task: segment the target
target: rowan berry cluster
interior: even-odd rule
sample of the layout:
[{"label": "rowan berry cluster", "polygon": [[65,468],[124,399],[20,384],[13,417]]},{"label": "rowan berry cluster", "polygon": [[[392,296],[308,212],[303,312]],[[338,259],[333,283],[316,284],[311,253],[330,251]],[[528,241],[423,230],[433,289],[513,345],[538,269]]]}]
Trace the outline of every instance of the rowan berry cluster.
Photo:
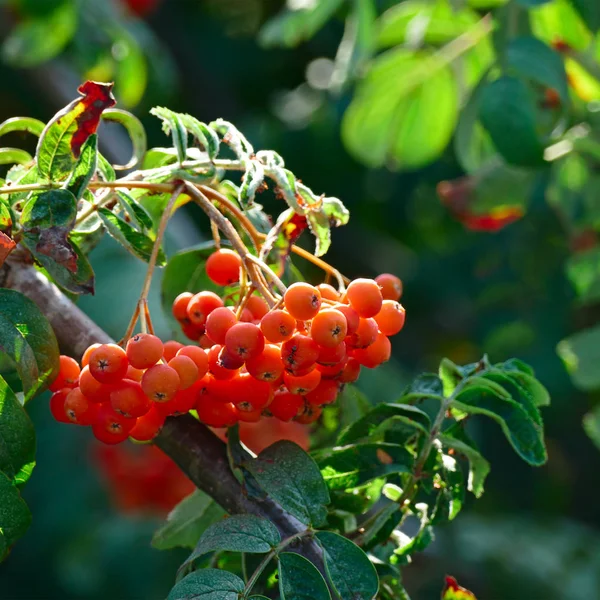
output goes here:
[{"label": "rowan berry cluster", "polygon": [[[200,421],[214,428],[229,427],[238,422],[257,422],[264,416],[312,424],[320,416],[323,406],[334,402],[343,385],[357,380],[362,367],[373,368],[388,360],[391,352],[390,336],[399,332],[404,325],[405,311],[398,301],[402,292],[402,282],[394,275],[384,274],[374,279],[355,279],[342,294],[328,284],[295,283],[288,287],[278,307],[271,308],[261,296],[248,294],[238,306],[227,306],[223,298],[211,291],[179,294],[171,308],[185,335],[197,344],[185,346],[175,341],[162,342],[157,336],[141,333],[129,339],[124,349],[114,344],[92,345],[84,354],[80,368],[76,361],[62,355],[60,373],[52,385],[51,410],[57,420],[91,426],[96,437],[106,443],[117,443],[129,437],[139,441],[149,441],[159,432],[167,416],[182,414],[194,409]],[[206,264],[207,275],[216,284],[226,286],[238,282],[242,260],[233,251],[222,249],[212,254]]]}]

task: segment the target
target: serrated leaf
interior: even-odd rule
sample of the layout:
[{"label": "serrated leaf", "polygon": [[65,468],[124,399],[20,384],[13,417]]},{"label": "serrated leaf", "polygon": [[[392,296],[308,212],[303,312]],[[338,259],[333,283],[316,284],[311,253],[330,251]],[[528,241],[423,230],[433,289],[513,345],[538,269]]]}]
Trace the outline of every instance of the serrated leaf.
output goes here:
[{"label": "serrated leaf", "polygon": [[34,427],[26,412],[4,379],[0,376],[0,470],[19,487],[27,481],[35,464],[35,451],[36,447]]},{"label": "serrated leaf", "polygon": [[370,443],[356,444],[315,451],[313,455],[318,464],[324,479],[329,489],[334,490],[342,490],[360,486],[374,479],[393,474],[410,472],[414,461],[413,456],[401,445],[380,442],[378,443]]},{"label": "serrated leaf", "polygon": [[212,160],[216,158],[218,154],[220,145],[220,141],[215,131],[210,128],[206,124],[199,121],[195,118],[187,114],[182,114],[180,117],[184,125],[188,131],[197,141],[207,153],[208,157]]},{"label": "serrated leaf", "polygon": [[47,381],[51,381],[58,371],[59,361],[59,350],[55,335],[48,321],[33,302],[20,293],[13,290],[0,289],[0,350],[10,357],[16,366],[17,371],[22,382],[26,401],[32,397],[41,390]]},{"label": "serrated leaf", "polygon": [[450,140],[458,118],[458,95],[455,79],[449,66],[427,51],[412,51],[401,47],[386,52],[375,59],[364,80],[360,83],[342,122],[342,135],[344,143],[353,156],[368,166],[373,167],[388,165],[411,169],[420,167],[438,158]]},{"label": "serrated leaf", "polygon": [[481,93],[481,101],[479,115],[483,125],[491,137],[495,147],[508,163],[521,166],[533,167],[543,165],[543,145],[536,130],[536,121],[535,114],[536,106],[534,96],[522,80],[510,76],[503,76],[498,79],[485,85]]},{"label": "serrated leaf", "polygon": [[251,159],[254,154],[254,148],[244,135],[232,123],[220,118],[212,122],[208,125],[222,136],[222,141],[230,147],[239,159],[244,160]]},{"label": "serrated leaf", "polygon": [[533,466],[540,466],[546,462],[547,456],[543,438],[543,430],[537,423],[533,421],[525,409],[511,398],[509,394],[501,387],[481,377],[476,377],[457,394],[451,406],[455,406],[465,412],[472,414],[483,414],[493,419],[499,424],[508,440],[521,458]]},{"label": "serrated leaf", "polygon": [[123,126],[127,133],[131,141],[133,149],[131,159],[124,165],[115,166],[117,169],[126,170],[134,167],[141,162],[146,152],[147,144],[147,136],[143,125],[139,119],[130,112],[118,109],[109,108],[102,113],[103,120],[117,123]]},{"label": "serrated leaf", "polygon": [[5,547],[11,547],[18,539],[24,535],[31,523],[31,514],[27,506],[21,497],[18,488],[13,485],[5,473],[0,472],[0,532],[4,538],[4,543]]},{"label": "serrated leaf", "polygon": [[181,547],[193,549],[196,545],[201,535],[207,527],[225,516],[225,511],[201,490],[196,490],[176,505],[167,517],[166,521],[154,534],[152,540],[152,546],[160,550],[170,549],[176,547]]},{"label": "serrated leaf", "polygon": [[255,478],[264,491],[284,508],[304,523],[319,526],[324,522],[326,515],[326,506],[330,500],[327,487],[315,461],[295,443],[283,440],[270,446],[260,453],[256,459],[249,460],[243,465]]},{"label": "serrated leaf", "polygon": [[89,183],[96,171],[97,165],[97,134],[91,134],[81,148],[81,153],[73,171],[70,176],[65,186],[66,189],[72,193],[77,200],[81,198]]},{"label": "serrated leaf", "polygon": [[490,471],[490,466],[488,462],[471,443],[464,439],[459,439],[449,435],[441,434],[439,438],[443,446],[453,450],[467,458],[469,462],[469,468],[468,489],[478,498],[483,494],[485,480]]},{"label": "serrated leaf", "polygon": [[425,373],[416,377],[403,391],[400,402],[404,403],[409,402],[414,402],[423,399],[441,399],[444,393],[442,382],[438,376],[433,373]]},{"label": "serrated leaf", "polygon": [[341,445],[349,444],[364,439],[368,438],[376,432],[381,431],[387,422],[398,417],[402,419],[405,423],[426,434],[427,434],[431,426],[431,422],[429,416],[418,408],[410,405],[402,404],[390,404],[382,403],[377,405],[366,414],[354,422],[339,435],[337,442]]},{"label": "serrated leaf", "polygon": [[286,552],[279,555],[279,588],[282,600],[330,600],[331,598],[325,581],[320,573],[312,563],[301,555],[294,553]]},{"label": "serrated leaf", "polygon": [[200,538],[196,547],[188,559],[182,564],[180,571],[185,569],[200,557],[214,551],[226,551],[263,554],[270,551],[280,543],[281,539],[278,531],[272,523],[266,519],[252,515],[233,515],[209,526]]},{"label": "serrated leaf", "polygon": [[210,568],[196,571],[188,575],[173,587],[169,594],[167,600],[239,600],[240,596],[244,589],[244,582],[240,578],[233,574],[223,570],[215,569]]},{"label": "serrated leaf", "polygon": [[508,45],[506,51],[507,64],[510,69],[521,75],[543,86],[557,91],[563,103],[568,103],[568,91],[567,78],[564,64],[559,54],[537,38],[529,36],[523,36],[511,40]]},{"label": "serrated leaf", "polygon": [[257,160],[251,160],[248,163],[241,182],[238,199],[241,206],[244,207],[250,206],[253,204],[257,191],[264,182],[265,174],[263,165]]},{"label": "serrated leaf", "polygon": [[155,107],[149,112],[163,121],[163,131],[172,138],[174,147],[177,153],[179,163],[183,163],[186,159],[187,151],[187,138],[188,134],[180,114],[163,107]]},{"label": "serrated leaf", "polygon": [[322,211],[309,211],[306,215],[306,219],[312,234],[314,235],[316,242],[314,254],[318,257],[324,255],[328,250],[331,244],[331,235],[329,219],[327,217]]},{"label": "serrated leaf", "polygon": [[47,14],[26,19],[16,25],[5,40],[2,49],[2,54],[5,61],[14,67],[25,68],[33,67],[46,62],[57,56],[71,40],[77,29],[77,12],[75,6],[70,3],[58,3],[58,7]]},{"label": "serrated leaf", "polygon": [[133,223],[135,223],[138,229],[145,232],[152,231],[153,227],[153,223],[152,219],[146,210],[134,198],[123,192],[117,192],[117,197],[120,204],[128,214]]},{"label": "serrated leaf", "polygon": [[54,116],[44,129],[37,146],[36,153],[37,168],[42,178],[52,181],[60,181],[66,179],[71,173],[80,154],[81,147],[90,135],[96,132],[102,112],[116,103],[112,93],[112,84],[97,83],[88,81],[78,88],[82,97],[75,100]]},{"label": "serrated leaf", "polygon": [[116,180],[116,176],[115,171],[113,167],[105,157],[101,153],[97,153],[97,168],[99,173],[104,181],[112,182]]},{"label": "serrated leaf", "polygon": [[328,577],[342,600],[372,600],[378,592],[379,584],[377,573],[373,565],[365,553],[351,541],[333,532],[321,531],[314,535],[322,547],[326,572]]},{"label": "serrated leaf", "polygon": [[343,4],[343,0],[316,0],[299,4],[298,8],[291,7],[285,8],[282,12],[271,19],[264,25],[259,34],[259,42],[266,47],[281,46],[293,47],[309,39],[318,32]]},{"label": "serrated leaf", "polygon": [[[127,250],[142,260],[148,262],[152,253],[154,245],[154,240],[147,235],[136,230],[128,223],[106,208],[102,207],[98,209],[98,213],[104,224],[109,234],[117,240]],[[164,266],[166,263],[166,258],[162,249],[160,249],[157,258],[156,266]]]}]

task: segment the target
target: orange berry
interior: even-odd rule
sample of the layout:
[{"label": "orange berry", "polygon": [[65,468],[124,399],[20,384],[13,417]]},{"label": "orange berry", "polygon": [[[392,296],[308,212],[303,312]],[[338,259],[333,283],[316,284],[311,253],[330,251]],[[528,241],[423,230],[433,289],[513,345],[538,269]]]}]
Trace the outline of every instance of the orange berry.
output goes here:
[{"label": "orange berry", "polygon": [[187,312],[187,308],[189,303],[193,296],[193,294],[189,292],[183,292],[176,297],[173,303],[172,308],[172,314],[178,321],[182,322],[187,321],[188,317]]},{"label": "orange berry", "polygon": [[64,410],[66,417],[70,422],[81,425],[91,425],[96,414],[97,406],[89,401],[83,394],[78,387],[70,390],[64,401]]},{"label": "orange berry", "polygon": [[220,345],[214,345],[208,352],[209,369],[215,378],[224,380],[233,378],[238,370],[243,364],[243,359],[228,352],[226,348]]},{"label": "orange berry", "polygon": [[401,298],[403,291],[403,285],[401,280],[397,276],[387,273],[376,276],[375,280],[379,286],[384,300],[393,300],[397,301]]},{"label": "orange berry", "polygon": [[323,379],[328,379],[339,378],[345,366],[349,359],[346,355],[341,361],[332,365],[323,365],[317,364],[316,368],[321,374]]},{"label": "orange berry", "polygon": [[319,311],[321,307],[321,295],[318,289],[311,285],[303,282],[298,282],[291,285],[284,294],[284,300],[285,306],[290,315],[296,319],[302,321],[312,319]]},{"label": "orange berry", "polygon": [[196,408],[199,420],[208,426],[217,428],[233,426],[239,420],[239,410],[231,403],[226,403],[220,402],[208,395],[203,395],[198,402]]},{"label": "orange berry", "polygon": [[312,338],[298,333],[294,335],[291,339],[283,343],[281,349],[281,357],[287,370],[297,375],[313,366],[318,358],[319,352],[319,347]]},{"label": "orange berry", "polygon": [[351,335],[356,332],[359,326],[360,318],[357,312],[353,308],[346,304],[338,303],[333,308],[343,313],[346,318],[347,324],[347,335]]},{"label": "orange berry", "polygon": [[114,388],[114,385],[100,383],[91,373],[88,365],[82,369],[79,379],[79,388],[89,401],[93,403],[99,403],[108,402],[110,399],[110,394]]},{"label": "orange berry", "polygon": [[252,295],[248,300],[246,307],[252,315],[254,321],[260,321],[269,311],[269,307],[265,299],[260,296]]},{"label": "orange berry", "polygon": [[262,416],[262,409],[253,409],[250,404],[245,408],[243,404],[238,406],[238,418],[240,422],[251,423],[256,423],[260,421]]},{"label": "orange berry", "polygon": [[50,410],[52,415],[57,422],[70,423],[72,422],[67,416],[65,409],[65,401],[68,395],[73,390],[70,388],[64,388],[61,390],[53,393],[50,399]]},{"label": "orange berry", "polygon": [[154,365],[162,358],[164,349],[162,341],[155,335],[144,333],[138,333],[128,340],[126,347],[126,353],[130,365],[138,369],[146,369]]},{"label": "orange berry", "polygon": [[228,249],[219,249],[209,256],[205,266],[208,277],[217,285],[224,286],[232,284],[239,281],[240,275],[240,270],[242,263],[240,256],[232,250]]},{"label": "orange berry", "polygon": [[312,405],[306,402],[303,409],[298,415],[295,419],[296,422],[303,424],[310,424],[315,422],[320,417],[322,413],[322,409],[320,406]]},{"label": "orange berry", "polygon": [[95,343],[88,347],[85,351],[82,357],[81,362],[81,369],[89,364],[89,359],[94,350],[101,346],[101,344],[99,343]]},{"label": "orange berry", "polygon": [[297,416],[304,403],[302,396],[288,391],[284,391],[275,393],[273,400],[269,406],[269,410],[273,416],[282,421],[289,421]]},{"label": "orange berry", "polygon": [[354,358],[350,358],[345,365],[339,377],[339,381],[343,383],[350,383],[354,382],[359,379],[361,364]]},{"label": "orange berry", "polygon": [[316,286],[319,291],[321,295],[322,299],[326,299],[334,301],[339,301],[341,296],[339,292],[335,288],[329,284],[323,283]]},{"label": "orange berry", "polygon": [[372,318],[365,319],[361,317],[359,324],[358,329],[346,339],[347,345],[353,348],[365,348],[372,344],[377,337],[379,331],[376,321]]},{"label": "orange berry", "polygon": [[310,334],[317,344],[324,347],[331,348],[337,346],[343,341],[347,334],[347,321],[345,315],[336,309],[326,309],[319,312],[312,320]]},{"label": "orange berry", "polygon": [[52,383],[48,387],[50,391],[57,392],[66,387],[74,388],[77,384],[80,373],[80,366],[73,358],[63,355],[61,355],[59,359],[59,369],[56,377]]},{"label": "orange berry", "polygon": [[233,388],[234,395],[230,399],[237,407],[243,410],[255,410],[262,409],[270,403],[273,397],[273,388],[268,382],[257,380],[248,373],[241,373],[236,379]]},{"label": "orange berry", "polygon": [[218,295],[213,292],[207,291],[202,291],[192,297],[187,308],[187,314],[190,321],[197,326],[201,326],[205,324],[208,316],[213,310],[223,306],[223,301]]},{"label": "orange berry", "polygon": [[261,354],[246,361],[245,365],[248,372],[252,377],[265,382],[273,383],[279,380],[284,370],[284,365],[281,356],[280,348],[276,345],[268,344],[264,348]]},{"label": "orange berry", "polygon": [[138,369],[133,367],[129,364],[125,378],[134,381],[140,382],[144,372],[142,369]]},{"label": "orange berry", "polygon": [[128,366],[128,360],[125,352],[122,348],[115,344],[103,344],[92,352],[89,358],[89,369],[92,375],[101,383],[116,383],[122,379],[126,375]]},{"label": "orange berry", "polygon": [[190,340],[194,341],[198,341],[201,336],[204,332],[204,326],[199,326],[189,322],[182,323],[181,324],[181,329],[184,335]]},{"label": "orange berry", "polygon": [[203,333],[198,340],[198,345],[203,349],[207,350],[211,348],[211,347],[215,345],[215,343],[208,335],[204,334]]},{"label": "orange berry", "polygon": [[268,341],[272,343],[278,343],[283,342],[291,338],[295,331],[296,327],[296,320],[288,313],[282,310],[277,309],[269,312],[261,319],[260,326],[261,330]]},{"label": "orange berry", "polygon": [[146,414],[149,410],[151,406],[150,399],[146,396],[139,382],[124,380],[117,384],[110,395],[110,402],[114,411],[126,417],[140,417]]},{"label": "orange berry", "polygon": [[185,346],[178,350],[176,356],[187,356],[193,360],[198,370],[198,379],[201,379],[208,371],[208,356],[205,350],[196,346]]},{"label": "orange berry", "polygon": [[380,332],[388,336],[394,335],[400,332],[404,325],[405,321],[405,310],[401,304],[394,300],[384,300],[381,310],[374,318],[378,325]]},{"label": "orange berry", "polygon": [[346,292],[346,296],[350,306],[356,310],[360,317],[365,318],[373,317],[380,311],[383,299],[381,291],[378,284],[374,280],[361,278],[352,281],[349,285]]},{"label": "orange berry", "polygon": [[92,427],[92,431],[95,437],[100,441],[107,444],[116,444],[126,440],[130,432],[136,424],[136,419],[130,419],[116,413],[108,403],[99,406],[95,421]]},{"label": "orange berry", "polygon": [[318,364],[324,366],[332,366],[338,364],[346,358],[347,354],[347,347],[345,342],[343,342],[333,348],[319,347],[319,355],[317,361]]},{"label": "orange berry", "polygon": [[313,390],[318,386],[321,380],[321,373],[316,369],[315,369],[304,375],[296,376],[287,372],[284,375],[284,382],[287,389],[292,395],[304,395]]},{"label": "orange berry", "polygon": [[206,322],[206,333],[215,343],[223,345],[225,342],[225,336],[228,330],[236,324],[237,320],[235,315],[230,308],[224,306],[214,309],[208,316]]},{"label": "orange berry", "polygon": [[320,406],[334,402],[339,392],[339,386],[338,382],[330,379],[323,379],[320,383],[314,390],[308,393],[305,397],[308,402],[309,403],[316,406]]},{"label": "orange berry", "polygon": [[391,344],[388,338],[383,333],[379,333],[375,341],[369,347],[362,349],[357,349],[353,351],[353,357],[361,364],[369,368],[374,368],[389,360],[391,355]]},{"label": "orange berry", "polygon": [[174,369],[179,376],[180,381],[179,388],[181,390],[185,390],[194,384],[197,380],[199,376],[199,371],[194,361],[190,357],[182,355],[177,355],[168,362],[168,366]]},{"label": "orange berry", "polygon": [[240,322],[246,322],[250,323],[254,321],[254,317],[249,309],[245,307],[242,311],[242,312],[239,319]]},{"label": "orange berry", "polygon": [[129,437],[137,441],[142,442],[150,441],[156,437],[164,425],[165,417],[160,414],[157,410],[158,404],[154,404],[146,414],[136,420],[136,423],[129,433]]},{"label": "orange berry", "polygon": [[200,390],[200,394],[207,394],[216,400],[221,402],[228,403],[238,394],[239,390],[236,384],[241,373],[235,372],[232,378],[226,379],[218,379],[213,376],[209,376],[204,380]]},{"label": "orange berry", "polygon": [[245,361],[259,355],[263,351],[265,343],[263,334],[258,326],[252,323],[237,323],[227,331],[225,339],[225,346],[229,353],[240,358]]},{"label": "orange berry", "polygon": [[169,366],[164,364],[158,364],[149,368],[142,377],[141,386],[145,394],[152,400],[158,402],[165,402],[171,399],[179,389],[180,383],[180,379],[176,370]]},{"label": "orange berry", "polygon": [[164,343],[163,350],[163,357],[167,362],[176,356],[179,350],[180,350],[185,346],[179,342],[174,340],[171,340]]}]

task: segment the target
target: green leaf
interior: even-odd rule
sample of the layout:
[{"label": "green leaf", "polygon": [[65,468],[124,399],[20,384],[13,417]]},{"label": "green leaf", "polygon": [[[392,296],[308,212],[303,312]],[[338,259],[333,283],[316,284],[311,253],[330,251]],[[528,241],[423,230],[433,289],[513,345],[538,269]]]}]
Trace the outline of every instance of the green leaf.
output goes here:
[{"label": "green leaf", "polygon": [[571,0],[572,4],[583,19],[591,31],[597,33],[600,29],[600,4],[592,0]]},{"label": "green leaf", "polygon": [[459,513],[464,503],[465,499],[464,477],[461,469],[454,457],[439,452],[441,463],[439,471],[434,477],[436,488],[439,486],[439,490],[436,501],[430,520],[430,525],[435,525],[447,522],[453,520]]},{"label": "green leaf", "polygon": [[508,361],[494,365],[494,367],[507,373],[512,379],[517,381],[520,386],[526,391],[535,406],[550,406],[550,396],[548,390],[535,378],[533,370],[527,365],[517,359],[512,359]]},{"label": "green leaf", "polygon": [[502,387],[480,377],[476,377],[457,394],[451,405],[470,414],[483,414],[493,419],[499,424],[508,440],[521,458],[533,466],[539,466],[545,463],[547,458],[543,437],[543,431],[540,425],[532,420],[528,413],[521,405],[514,401]]},{"label": "green leaf", "polygon": [[265,175],[264,167],[259,160],[252,160],[247,163],[246,172],[245,170],[239,190],[239,194],[238,201],[242,207],[247,207],[252,205],[255,199],[256,193],[264,181]]},{"label": "green leaf", "polygon": [[487,83],[481,93],[480,116],[482,124],[490,135],[494,145],[507,162],[517,165],[533,167],[543,165],[543,146],[536,131],[535,104],[535,98],[524,82],[514,77],[504,76],[492,82]]},{"label": "green leaf", "polygon": [[225,516],[225,511],[201,490],[196,490],[177,504],[169,514],[166,521],[154,534],[152,540],[152,546],[160,550],[170,549],[176,547],[181,547],[193,549],[197,544],[200,537],[207,527]]},{"label": "green leaf", "polygon": [[562,60],[559,54],[537,38],[528,36],[512,39],[507,47],[506,52],[507,66],[519,75],[523,76],[547,88],[551,88],[557,91],[563,103],[567,103],[569,98],[566,71]]},{"label": "green leaf", "polygon": [[97,168],[99,173],[104,181],[115,181],[116,177],[115,171],[113,167],[105,157],[101,153],[97,153]]},{"label": "green leaf", "polygon": [[91,134],[81,148],[81,153],[73,171],[66,184],[65,188],[72,193],[77,200],[81,198],[96,170],[97,166],[97,134]]},{"label": "green leaf", "polygon": [[[98,209],[98,213],[104,224],[109,234],[119,242],[127,250],[142,260],[148,262],[152,253],[154,245],[154,240],[145,234],[135,230],[131,225],[106,208],[102,207]],[[158,253],[157,262],[157,266],[164,266],[166,263],[166,256],[161,248]]]},{"label": "green leaf", "polygon": [[557,347],[557,351],[572,379],[575,386],[583,390],[594,390],[600,388],[600,371],[597,367],[600,363],[600,325],[580,331],[560,342]]},{"label": "green leaf", "polygon": [[61,2],[55,10],[42,16],[27,19],[16,25],[5,40],[2,49],[2,54],[5,61],[13,67],[25,68],[37,66],[50,60],[60,54],[76,32],[77,28],[77,12],[74,4],[67,2]]},{"label": "green leaf", "polygon": [[46,381],[51,381],[58,371],[59,363],[59,351],[57,341],[51,326],[35,304],[23,295],[13,290],[5,289],[0,289],[0,350],[9,356],[15,364],[25,392],[25,402],[31,398],[42,389]]},{"label": "green leaf", "polygon": [[318,526],[322,524],[326,517],[326,506],[330,500],[327,487],[315,461],[297,445],[287,440],[283,440],[270,446],[260,453],[256,459],[250,460],[243,465],[255,478],[262,489],[285,509],[304,523]]},{"label": "green leaf", "polygon": [[26,203],[23,209],[20,221],[25,232],[40,232],[44,230],[56,228],[61,228],[67,231],[71,228],[77,213],[77,203],[75,197],[69,190],[52,190],[38,193],[32,196],[30,200]]},{"label": "green leaf", "polygon": [[179,116],[188,132],[196,139],[200,146],[204,149],[211,160],[215,159],[218,154],[220,146],[220,141],[216,132],[205,124],[199,121],[194,117],[187,114],[180,114]]},{"label": "green leaf", "polygon": [[600,247],[595,247],[583,252],[574,254],[569,257],[567,261],[566,268],[567,276],[574,288],[582,304],[590,304],[600,300]]},{"label": "green leaf", "polygon": [[109,108],[103,112],[102,119],[106,121],[116,122],[124,127],[132,143],[132,158],[124,165],[115,167],[118,169],[124,170],[132,168],[141,163],[146,152],[147,146],[147,136],[143,125],[139,119],[131,113],[119,109]]},{"label": "green leaf", "polygon": [[600,449],[600,405],[596,405],[591,411],[584,415],[582,423],[584,431],[596,446]]},{"label": "green leaf", "polygon": [[233,515],[209,526],[200,538],[196,547],[190,556],[182,565],[182,570],[202,556],[214,551],[226,551],[263,554],[269,552],[280,543],[281,539],[278,531],[272,523],[266,519],[252,515]]},{"label": "green leaf", "polygon": [[592,35],[575,8],[573,0],[553,0],[553,1],[529,10],[529,16],[533,35],[549,44],[559,39],[567,44],[572,48],[578,50],[585,50],[589,45],[592,39]]},{"label": "green leaf", "polygon": [[117,192],[117,198],[119,203],[139,230],[147,232],[148,231],[152,231],[153,227],[153,222],[151,217],[145,209],[134,198],[123,192]]},{"label": "green leaf", "polygon": [[353,488],[346,490],[331,490],[331,502],[334,507],[339,510],[348,512],[354,515],[364,513],[376,503],[380,499],[383,487],[385,483],[385,479],[376,479],[365,485],[357,488]]},{"label": "green leaf", "polygon": [[410,472],[413,464],[413,456],[401,445],[380,442],[378,443],[365,443],[325,449],[314,451],[313,456],[318,464],[324,479],[329,489],[334,490],[342,490],[360,486],[374,479],[393,474]]},{"label": "green leaf", "polygon": [[28,479],[35,464],[35,431],[31,421],[15,395],[4,379],[0,376],[0,470],[18,486],[24,484]]},{"label": "green leaf", "polygon": [[372,600],[378,592],[379,584],[377,573],[373,565],[365,553],[351,541],[333,532],[321,531],[314,535],[322,547],[326,572],[328,577],[342,600]]},{"label": "green leaf", "polygon": [[458,117],[458,95],[455,78],[449,66],[435,55],[425,51],[415,51],[399,48],[386,52],[375,59],[364,80],[360,83],[342,122],[342,137],[349,151],[360,161],[371,167],[379,167],[390,163],[403,168],[418,168],[436,159],[446,147],[452,136]]},{"label": "green leaf", "polygon": [[438,376],[432,373],[425,373],[418,376],[405,388],[399,402],[405,403],[408,402],[415,402],[424,399],[433,399],[440,400],[443,393],[443,389],[442,382]]},{"label": "green leaf", "polygon": [[264,47],[282,46],[293,47],[313,37],[334,15],[342,5],[345,0],[321,0],[305,3],[297,8],[286,8],[278,15],[271,19],[264,25],[259,34],[259,41]]},{"label": "green leaf", "polygon": [[188,575],[173,587],[166,600],[239,600],[240,596],[244,589],[244,582],[240,578],[233,574],[223,570],[209,568],[196,571]]},{"label": "green leaf", "polygon": [[362,542],[362,547],[366,550],[374,547],[388,540],[392,533],[396,528],[403,517],[403,513],[397,503],[392,502],[380,510],[373,521],[368,527],[361,537]]},{"label": "green leaf", "polygon": [[30,163],[33,159],[31,155],[27,152],[18,148],[4,147],[6,148],[0,148],[0,165],[15,164],[26,164]]},{"label": "green leaf", "polygon": [[172,305],[175,298],[181,293],[187,291],[195,293],[205,290],[214,291],[220,291],[216,285],[206,275],[205,266],[206,260],[215,251],[214,243],[211,241],[175,254],[169,260],[163,275],[161,291],[163,311],[167,314],[171,314]]},{"label": "green leaf", "polygon": [[140,42],[124,27],[116,27],[111,32],[110,47],[119,49],[110,53],[114,61],[114,79],[117,87],[119,103],[128,108],[136,107],[142,99],[148,83],[148,64],[145,49],[141,47]]},{"label": "green leaf", "polygon": [[538,6],[549,2],[552,0],[515,0],[516,4],[521,6],[525,8],[528,8]]},{"label": "green leaf", "polygon": [[14,117],[6,120],[0,124],[0,137],[11,132],[25,132],[30,133],[38,137],[40,136],[45,126],[45,124],[40,120],[28,117]]},{"label": "green leaf", "polygon": [[324,579],[315,566],[307,559],[296,553],[290,553],[286,552],[279,555],[279,587],[281,600],[332,600]]},{"label": "green leaf", "polygon": [[4,542],[8,548],[13,545],[18,539],[24,535],[31,523],[31,514],[27,506],[21,497],[18,488],[13,485],[10,480],[4,473],[0,472],[0,532],[4,538]]},{"label": "green leaf", "polygon": [[179,163],[183,163],[186,159],[187,151],[187,141],[188,134],[180,115],[164,107],[156,107],[151,109],[150,113],[162,120],[164,133],[172,137],[173,144],[177,153]]},{"label": "green leaf", "polygon": [[38,240],[36,235],[26,234],[23,237],[22,242],[33,255],[35,259],[46,271],[51,277],[56,284],[66,290],[75,294],[90,293],[94,293],[94,274],[91,265],[86,257],[76,244],[72,236],[68,237],[67,241],[73,252],[75,257],[75,264],[68,268],[45,254],[38,252],[37,247]]},{"label": "green leaf", "polygon": [[450,396],[460,382],[464,379],[473,375],[482,369],[487,366],[487,359],[485,356],[482,361],[476,363],[472,363],[462,366],[457,365],[447,358],[442,359],[439,369],[439,376],[443,385],[443,393],[446,397]]},{"label": "green leaf", "polygon": [[394,420],[399,420],[415,429],[427,434],[431,426],[431,423],[428,415],[418,408],[410,405],[402,404],[389,404],[381,403],[372,408],[368,413],[357,420],[341,433],[338,439],[338,444],[343,445],[352,443],[362,439],[369,438],[377,432],[379,432],[389,423]]},{"label": "green leaf", "polygon": [[439,438],[443,446],[454,450],[468,459],[469,463],[469,467],[468,490],[472,492],[478,499],[484,493],[484,483],[486,478],[490,471],[490,467],[489,463],[472,444],[470,440],[468,442],[464,439],[459,439],[449,435],[441,434]]}]

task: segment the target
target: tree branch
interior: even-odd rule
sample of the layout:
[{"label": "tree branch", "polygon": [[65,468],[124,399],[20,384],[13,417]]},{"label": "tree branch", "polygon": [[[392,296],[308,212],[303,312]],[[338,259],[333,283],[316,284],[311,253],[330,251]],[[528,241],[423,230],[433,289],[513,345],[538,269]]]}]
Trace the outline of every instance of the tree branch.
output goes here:
[{"label": "tree branch", "polygon": [[[162,431],[155,440],[156,445],[172,458],[197,487],[208,494],[230,514],[241,514],[248,513],[267,518],[277,527],[283,539],[304,531],[307,527],[269,498],[262,500],[247,497],[244,490],[231,471],[225,445],[213,432],[190,415],[167,418]],[[22,293],[35,302],[53,327],[62,352],[79,359],[88,346],[94,343],[113,343],[112,339],[52,283],[32,266],[19,262],[13,257],[0,271],[0,286],[14,289]],[[302,554],[318,565],[322,563],[322,554],[317,544],[308,538],[302,542]]]}]

